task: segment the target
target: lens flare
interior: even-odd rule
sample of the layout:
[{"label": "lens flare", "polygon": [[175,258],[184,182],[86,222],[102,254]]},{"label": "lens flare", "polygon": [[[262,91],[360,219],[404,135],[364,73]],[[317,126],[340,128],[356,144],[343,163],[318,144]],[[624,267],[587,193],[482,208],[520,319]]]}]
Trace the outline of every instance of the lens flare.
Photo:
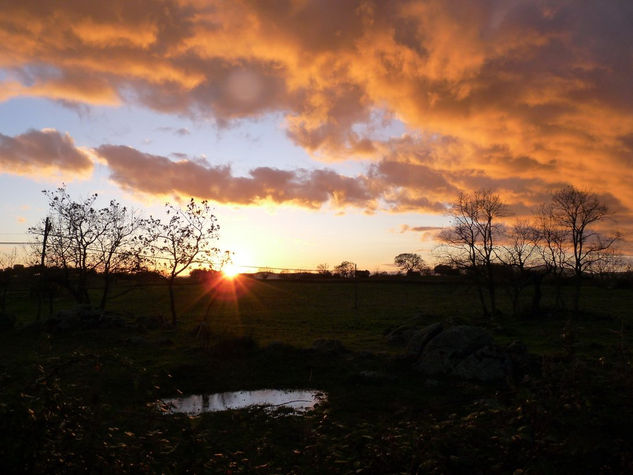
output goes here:
[{"label": "lens flare", "polygon": [[236,266],[232,264],[228,264],[223,268],[222,272],[226,278],[232,279],[239,275],[240,271],[239,267]]}]

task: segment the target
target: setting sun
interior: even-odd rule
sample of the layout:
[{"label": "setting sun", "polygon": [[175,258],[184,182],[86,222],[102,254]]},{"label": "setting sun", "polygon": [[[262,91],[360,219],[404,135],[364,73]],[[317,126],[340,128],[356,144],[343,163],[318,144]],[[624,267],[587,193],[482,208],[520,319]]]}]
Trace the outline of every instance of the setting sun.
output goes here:
[{"label": "setting sun", "polygon": [[222,272],[226,278],[232,279],[239,275],[240,271],[239,267],[232,264],[228,264],[223,268]]}]

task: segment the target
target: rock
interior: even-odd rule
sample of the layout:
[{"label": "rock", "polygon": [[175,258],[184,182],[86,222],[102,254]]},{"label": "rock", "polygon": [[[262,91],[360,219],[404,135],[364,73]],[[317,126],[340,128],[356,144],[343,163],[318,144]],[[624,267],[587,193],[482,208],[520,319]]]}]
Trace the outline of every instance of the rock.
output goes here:
[{"label": "rock", "polygon": [[429,341],[436,337],[439,333],[443,331],[444,327],[442,323],[438,322],[427,326],[424,328],[413,333],[408,342],[405,350],[408,355],[419,356]]},{"label": "rock", "polygon": [[486,382],[501,380],[511,373],[512,369],[512,365],[508,355],[494,347],[490,346],[486,346],[469,355],[453,368],[452,374],[465,379]]},{"label": "rock", "polygon": [[339,340],[329,339],[318,339],[313,342],[312,347],[313,350],[324,353],[336,354],[340,354],[348,351],[344,346]]},{"label": "rock", "polygon": [[430,318],[423,315],[419,316],[415,317],[408,320],[403,324],[395,328],[396,329],[391,328],[386,331],[384,335],[388,343],[403,346],[407,345],[413,336],[415,334],[420,331],[420,327],[425,323],[422,323]]},{"label": "rock", "polygon": [[48,319],[45,323],[46,328],[50,331],[65,331],[80,330],[100,328],[122,328],[125,324],[124,319],[118,314],[82,305],[67,309],[58,311],[54,317]]},{"label": "rock", "polygon": [[492,337],[488,331],[479,327],[461,325],[448,328],[438,334],[425,345],[417,364],[417,368],[425,374],[432,376],[451,373],[454,368],[465,358],[479,349],[484,347],[493,345],[493,341]]}]

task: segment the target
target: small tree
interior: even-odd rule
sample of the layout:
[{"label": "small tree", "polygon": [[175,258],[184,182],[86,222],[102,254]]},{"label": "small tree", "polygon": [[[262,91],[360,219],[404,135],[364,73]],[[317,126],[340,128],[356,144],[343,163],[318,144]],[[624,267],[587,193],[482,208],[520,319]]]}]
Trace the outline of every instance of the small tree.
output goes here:
[{"label": "small tree", "polygon": [[166,208],[169,221],[164,223],[159,219],[151,217],[145,221],[145,243],[151,255],[150,261],[156,269],[160,269],[166,278],[169,295],[172,326],[177,324],[177,317],[174,292],[174,285],[175,279],[197,261],[210,262],[219,251],[211,244],[218,239],[219,226],[210,206],[206,200],[199,202],[192,198],[185,208],[179,208],[167,203]]},{"label": "small tree", "polygon": [[356,268],[356,264],[352,262],[348,261],[344,261],[340,264],[334,268],[334,273],[338,275],[343,278],[350,278],[354,277]]},{"label": "small tree", "polygon": [[329,269],[329,265],[326,263],[322,263],[317,265],[317,270],[318,274],[324,277],[330,277],[331,273]]},{"label": "small tree", "polygon": [[401,253],[394,258],[394,264],[402,271],[407,274],[413,272],[421,272],[427,269],[427,267],[424,262],[424,261],[420,255],[415,253]]},{"label": "small tree", "polygon": [[[558,309],[562,307],[562,301],[561,288],[563,276],[569,258],[566,243],[566,231],[557,223],[552,214],[550,205],[546,204],[541,207],[539,214],[537,228],[539,243],[538,251],[540,254],[542,263],[544,268],[541,276],[549,275],[553,276],[555,291],[555,305]],[[537,309],[540,305],[541,294],[539,281],[539,286],[535,286],[535,291],[533,303],[533,308]]]},{"label": "small tree", "polygon": [[140,229],[142,222],[136,214],[112,199],[107,207],[101,210],[100,217],[104,231],[98,236],[94,246],[94,251],[101,263],[100,268],[104,284],[100,305],[101,310],[105,308],[113,276],[121,272],[128,272],[140,269],[141,237],[137,234]]},{"label": "small tree", "polygon": [[[531,282],[535,282],[535,294],[540,291],[540,281],[533,280],[534,270],[539,264],[538,258],[539,254],[539,243],[540,239],[538,231],[532,224],[524,221],[517,221],[506,232],[504,238],[504,242],[498,254],[499,259],[504,265],[507,270],[507,281],[513,308],[513,313],[516,317],[519,311],[519,300],[523,291]],[[540,276],[540,272],[535,274]]]},{"label": "small tree", "polygon": [[[484,315],[493,317],[496,313],[496,294],[494,272],[494,266],[498,252],[497,239],[503,230],[497,220],[507,215],[506,205],[501,201],[500,197],[489,190],[480,190],[470,194],[460,193],[450,212],[452,227],[440,233],[440,237],[447,245],[447,258],[452,264],[466,269],[476,284]],[[490,313],[486,304],[483,291],[485,287],[487,291],[490,305]]]},{"label": "small tree", "polygon": [[4,314],[6,310],[6,298],[11,282],[14,273],[12,269],[17,259],[17,252],[14,247],[13,250],[8,253],[0,252],[0,314]]}]

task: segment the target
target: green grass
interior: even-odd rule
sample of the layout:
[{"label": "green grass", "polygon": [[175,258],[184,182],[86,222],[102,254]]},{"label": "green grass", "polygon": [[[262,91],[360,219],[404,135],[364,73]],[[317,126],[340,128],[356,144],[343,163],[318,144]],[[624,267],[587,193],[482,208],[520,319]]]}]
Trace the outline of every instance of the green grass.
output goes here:
[{"label": "green grass", "polygon": [[[402,349],[388,345],[383,333],[416,317],[421,324],[443,321],[483,324],[476,295],[470,286],[452,283],[360,282],[357,287],[349,282],[244,281],[233,300],[230,292],[210,294],[204,285],[177,286],[178,327],[137,327],[138,317],[169,317],[166,289],[162,286],[145,287],[112,299],[107,308],[123,316],[126,325],[120,328],[49,331],[45,323],[35,324],[36,302],[26,294],[15,291],[8,296],[8,309],[19,317],[17,329],[0,331],[0,468],[4,473],[102,470],[110,472],[313,473],[510,473],[519,468],[534,473],[625,471],[632,466],[633,445],[628,434],[633,418],[632,322],[633,292],[592,286],[583,290],[583,313],[574,316],[577,354],[569,359],[562,345],[561,333],[569,313],[548,311],[538,317],[511,317],[508,297],[500,290],[501,316],[489,326],[499,344],[521,339],[540,359],[540,369],[526,379],[489,385],[446,379],[431,382],[412,370],[411,362],[398,356]],[[260,411],[231,411],[194,418],[160,415],[150,403],[167,396],[265,388],[317,388],[329,393],[328,403],[310,415],[272,418]],[[211,348],[203,349],[194,331],[213,296],[209,322],[214,333]],[[338,339],[352,352],[318,353],[309,349],[315,339]],[[72,301],[62,298],[55,302],[56,309],[73,307]],[[361,376],[367,370],[385,376],[375,381]],[[552,306],[552,289],[545,288],[544,306]],[[521,305],[528,306],[531,297],[527,292]]]}]

